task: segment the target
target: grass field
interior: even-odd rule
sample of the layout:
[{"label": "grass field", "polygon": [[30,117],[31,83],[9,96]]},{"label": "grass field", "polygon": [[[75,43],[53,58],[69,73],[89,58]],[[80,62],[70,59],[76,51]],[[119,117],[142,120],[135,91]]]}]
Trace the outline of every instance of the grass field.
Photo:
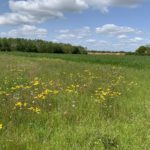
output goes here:
[{"label": "grass field", "polygon": [[150,61],[150,57],[142,56],[108,56],[76,55],[61,55],[45,54],[23,53],[13,52],[15,53],[0,53],[0,150],[86,150],[149,150],[150,146]]}]

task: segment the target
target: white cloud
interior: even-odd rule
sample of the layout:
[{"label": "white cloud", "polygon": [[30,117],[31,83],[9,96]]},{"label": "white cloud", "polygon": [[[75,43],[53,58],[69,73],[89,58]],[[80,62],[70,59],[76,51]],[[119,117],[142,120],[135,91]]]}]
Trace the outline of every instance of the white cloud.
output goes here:
[{"label": "white cloud", "polygon": [[95,39],[87,39],[86,42],[89,43],[96,43],[98,41]]},{"label": "white cloud", "polygon": [[57,36],[57,39],[66,39],[75,38],[76,37],[75,34],[68,33],[70,34],[61,34]]},{"label": "white cloud", "polygon": [[84,42],[88,42],[86,43],[91,44],[99,45],[108,44],[108,41],[102,40],[92,39],[88,39]]},{"label": "white cloud", "polygon": [[[134,35],[137,35],[143,31],[141,31],[130,27],[114,25],[112,26],[116,28],[105,30],[100,31],[104,34],[104,33],[107,35],[114,35],[112,36],[105,37],[103,36],[97,37],[97,35],[95,32],[94,28],[92,28],[88,27],[88,26],[77,29],[59,29],[61,30],[54,32],[56,33],[54,37],[54,40],[55,38],[57,42],[61,42],[70,43],[76,45],[82,45],[89,48],[89,49],[102,50],[128,50],[132,48],[134,50],[136,45],[136,47],[144,43],[149,43],[144,38],[136,36],[134,38]],[[104,26],[101,27],[105,27],[105,24]]]},{"label": "white cloud", "polygon": [[134,7],[139,6],[137,5],[145,0],[84,0],[88,5],[90,7],[96,8],[102,11],[103,12],[107,12],[109,11],[109,7],[121,6],[122,7]]},{"label": "white cloud", "polygon": [[140,37],[137,37],[130,39],[129,42],[134,43],[136,43],[144,41],[144,39]]},{"label": "white cloud", "polygon": [[141,31],[130,27],[124,26],[118,26],[114,24],[107,24],[100,27],[97,27],[96,30],[97,33],[108,35],[118,35],[125,34],[134,33],[138,34],[142,32]]},{"label": "white cloud", "polygon": [[34,26],[28,25],[24,25],[16,29],[13,29],[7,32],[2,32],[0,33],[0,37],[7,37],[22,38],[45,38],[48,33],[48,32],[47,30],[42,28],[38,28]]},{"label": "white cloud", "polygon": [[12,12],[10,13],[6,13],[0,16],[0,24],[22,24],[26,24],[39,23],[44,21],[50,19],[58,17],[63,17],[63,14],[66,12],[78,12],[88,7],[86,3],[84,1],[80,0],[17,0],[19,1],[10,0],[9,3],[9,8],[10,8]]},{"label": "white cloud", "polygon": [[89,8],[95,8],[100,10],[104,12],[107,12],[109,9],[109,7],[118,6],[132,7],[135,6],[144,0],[97,0],[9,0],[9,7],[11,11],[10,13],[6,13],[0,16],[0,24],[28,24],[39,23],[49,19],[59,17],[63,17],[64,13],[73,12],[79,12]]},{"label": "white cloud", "polygon": [[126,35],[118,35],[117,38],[120,39],[125,39],[129,37]]},{"label": "white cloud", "polygon": [[60,33],[69,33],[69,29],[63,29],[58,32]]},{"label": "white cloud", "polygon": [[83,27],[79,29],[74,29],[72,30],[66,29],[58,31],[58,33],[56,34],[58,34],[56,38],[60,40],[70,39],[68,40],[73,39],[83,39],[89,36],[91,32],[91,31],[90,27],[86,26],[84,27]]},{"label": "white cloud", "polygon": [[136,7],[139,3],[145,1],[143,0],[109,0],[112,5],[123,6],[132,7]]}]

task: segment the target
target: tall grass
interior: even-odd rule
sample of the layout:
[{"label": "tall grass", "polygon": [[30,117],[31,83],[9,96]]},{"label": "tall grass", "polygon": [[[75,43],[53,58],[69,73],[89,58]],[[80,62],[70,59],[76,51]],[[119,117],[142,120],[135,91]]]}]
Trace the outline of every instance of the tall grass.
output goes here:
[{"label": "tall grass", "polygon": [[43,58],[41,57],[52,59],[58,59],[67,60],[75,62],[83,62],[87,63],[102,64],[108,64],[112,65],[129,67],[134,68],[132,67],[139,69],[150,68],[150,57],[148,56],[140,56],[130,55],[126,56],[122,55],[119,56],[115,55],[80,55],[62,54],[45,54],[39,53],[41,54],[33,53],[29,53],[11,52],[7,52],[9,53],[4,53],[2,54],[11,55],[27,57],[34,57],[34,58],[38,57]]},{"label": "tall grass", "polygon": [[26,53],[0,53],[0,70],[2,70],[0,74],[0,123],[2,127],[0,130],[0,149],[37,150],[59,150],[109,150],[113,149],[126,150],[148,150],[150,145],[150,132],[149,127],[150,119],[149,102],[150,96],[149,92],[150,72],[149,68],[150,64],[149,57],[123,56],[101,56],[57,55]]}]

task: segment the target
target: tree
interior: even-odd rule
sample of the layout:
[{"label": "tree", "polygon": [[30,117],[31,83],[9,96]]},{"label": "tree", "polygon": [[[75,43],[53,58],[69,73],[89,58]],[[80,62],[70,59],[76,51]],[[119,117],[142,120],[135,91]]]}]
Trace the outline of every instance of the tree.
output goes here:
[{"label": "tree", "polygon": [[85,48],[80,46],[74,46],[70,44],[59,43],[55,43],[41,40],[32,40],[16,38],[0,38],[0,51],[14,51],[31,52],[49,53],[62,53],[79,54],[87,54],[87,52]]},{"label": "tree", "polygon": [[141,55],[150,55],[150,47],[148,46],[141,46],[136,50],[136,54]]}]

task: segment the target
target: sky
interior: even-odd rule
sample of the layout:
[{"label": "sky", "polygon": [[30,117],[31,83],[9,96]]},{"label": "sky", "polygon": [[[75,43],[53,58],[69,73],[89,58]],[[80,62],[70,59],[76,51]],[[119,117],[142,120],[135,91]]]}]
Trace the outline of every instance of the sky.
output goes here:
[{"label": "sky", "polygon": [[150,0],[0,0],[0,37],[4,37],[36,39],[41,39],[49,41],[66,43],[70,43],[74,45],[81,45],[88,48],[88,50],[130,51],[135,51],[139,46],[143,45],[150,44],[150,20],[149,16],[150,12]]}]

